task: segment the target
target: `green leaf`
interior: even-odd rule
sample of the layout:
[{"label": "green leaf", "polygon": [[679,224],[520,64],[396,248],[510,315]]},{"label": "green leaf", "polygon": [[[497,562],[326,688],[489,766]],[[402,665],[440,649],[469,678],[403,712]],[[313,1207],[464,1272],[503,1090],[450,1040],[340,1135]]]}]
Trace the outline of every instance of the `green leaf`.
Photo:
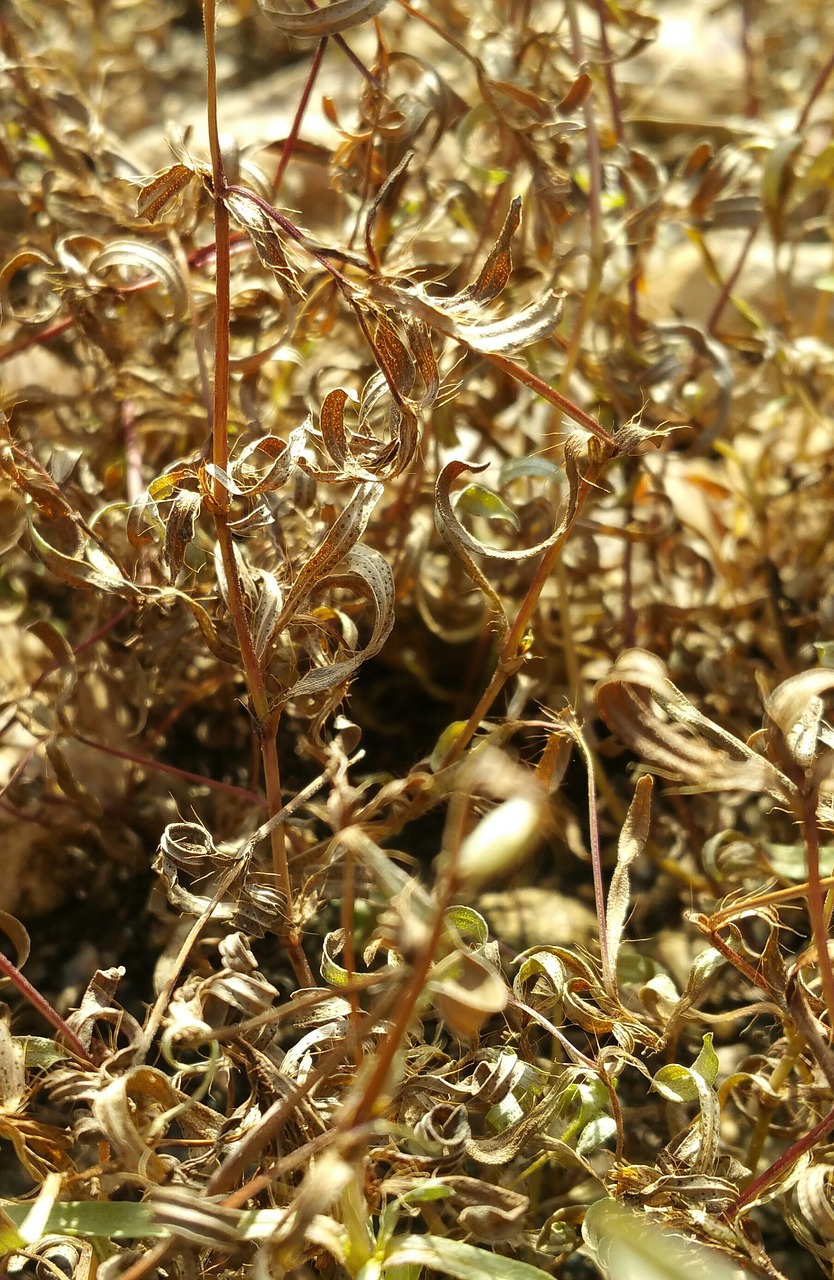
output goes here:
[{"label": "green leaf", "polygon": [[591,1255],[608,1280],[705,1280],[733,1280],[739,1276],[739,1267],[730,1265],[718,1252],[704,1247],[689,1239],[656,1225],[648,1214],[628,1209],[612,1199],[604,1199],[596,1202],[587,1209],[583,1226],[583,1237]]},{"label": "green leaf", "polygon": [[693,1101],[702,1099],[705,1085],[711,1087],[716,1079],[719,1062],[712,1045],[712,1032],[703,1036],[703,1047],[696,1060],[689,1069],[676,1063],[662,1068],[654,1076],[654,1085],[663,1096],[672,1101]]},{"label": "green leaf", "polygon": [[[170,1234],[166,1228],[155,1220],[150,1204],[103,1201],[58,1201],[52,1205],[44,1222],[42,1233],[114,1240],[127,1239],[165,1238]],[[238,1226],[241,1239],[256,1240],[268,1238],[286,1217],[283,1208],[241,1211]],[[33,1208],[32,1204],[5,1200],[0,1200],[0,1212],[17,1228],[21,1227]]]},{"label": "green leaf", "polygon": [[607,1141],[617,1137],[617,1128],[615,1120],[610,1115],[599,1115],[583,1128],[576,1145],[577,1153],[583,1156],[587,1156]]},{"label": "green leaf", "polygon": [[[834,641],[819,641],[813,643],[816,651],[819,664],[824,668],[834,668]],[[816,288],[825,289],[834,293],[834,275],[823,277],[816,281]],[[821,282],[825,280],[825,285]]]},{"label": "green leaf", "polygon": [[500,496],[480,485],[472,484],[461,491],[455,503],[455,511],[492,520],[506,520],[516,529],[520,529],[520,523],[516,514]]},{"label": "green leaf", "polygon": [[444,920],[446,925],[460,935],[463,943],[475,950],[482,948],[488,940],[489,932],[487,923],[483,916],[473,908],[460,905],[453,905],[444,912]]},{"label": "green leaf", "polygon": [[691,1070],[697,1073],[712,1087],[717,1077],[719,1066],[719,1060],[713,1048],[713,1033],[708,1033],[703,1036],[703,1043],[702,1048],[696,1060],[693,1064]]},{"label": "green leaf", "polygon": [[23,1045],[25,1056],[25,1065],[27,1069],[48,1068],[60,1061],[64,1061],[71,1056],[60,1044],[49,1038],[34,1036],[23,1036],[18,1038],[19,1043]]},{"label": "green leaf", "polygon": [[427,1178],[421,1183],[398,1198],[401,1203],[406,1206],[425,1203],[447,1198],[453,1194],[452,1189],[439,1178]]},{"label": "green leaf", "polygon": [[[137,1203],[96,1201],[82,1202],[59,1202],[52,1206],[44,1226],[43,1234],[53,1234],[114,1239],[160,1237],[166,1234],[165,1230],[154,1222],[149,1205]],[[4,1200],[0,1202],[0,1208],[17,1227],[21,1226],[32,1206]]]},{"label": "green leaf", "polygon": [[428,1235],[406,1237],[394,1243],[384,1263],[386,1274],[390,1276],[390,1268],[404,1265],[425,1267],[457,1280],[546,1280],[548,1274],[534,1266],[459,1241]]}]

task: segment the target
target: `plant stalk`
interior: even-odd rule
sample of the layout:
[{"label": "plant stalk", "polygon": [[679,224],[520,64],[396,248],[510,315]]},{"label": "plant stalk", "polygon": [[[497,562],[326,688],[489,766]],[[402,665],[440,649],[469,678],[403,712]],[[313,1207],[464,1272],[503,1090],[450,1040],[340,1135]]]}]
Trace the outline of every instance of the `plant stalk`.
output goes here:
[{"label": "plant stalk", "polygon": [[[277,744],[278,711],[271,710],[260,661],[255,649],[228,522],[231,495],[222,478],[228,468],[230,277],[229,213],[224,200],[228,192],[218,125],[216,54],[216,0],[204,0],[204,19],[207,66],[208,129],[213,179],[216,259],[215,346],[211,455],[215,470],[212,479],[213,513],[227,587],[228,607],[237,636],[251,708],[255,718],[263,763],[269,815],[279,814],[283,806]],[[294,902],[287,854],[285,826],[277,823],[270,836],[275,887],[285,906],[277,932],[301,986],[314,985],[297,930],[292,923]]]}]

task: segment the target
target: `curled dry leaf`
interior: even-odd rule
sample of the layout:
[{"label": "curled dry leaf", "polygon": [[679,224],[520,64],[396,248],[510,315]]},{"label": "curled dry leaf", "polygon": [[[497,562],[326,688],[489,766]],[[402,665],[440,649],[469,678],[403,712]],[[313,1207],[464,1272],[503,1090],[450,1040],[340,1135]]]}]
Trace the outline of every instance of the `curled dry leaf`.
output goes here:
[{"label": "curled dry leaf", "polygon": [[190,183],[195,176],[194,170],[188,165],[178,162],[153,175],[144,182],[137,197],[136,207],[138,216],[147,218],[151,222],[156,222],[161,214],[183,191]]},{"label": "curled dry leaf", "polygon": [[[606,1191],[646,1211],[624,1226],[588,1210],[589,1242],[615,1278],[692,1274],[673,1238],[700,1237],[772,1278],[788,1232],[828,1265],[834,978],[824,985],[834,810],[828,676],[793,674],[831,643],[834,355],[827,331],[832,280],[820,229],[830,211],[834,155],[824,133],[834,20],[830,6],[646,4],[578,6],[581,21],[552,22],[551,6],[488,0],[389,6],[377,0],[276,0],[218,5],[217,64],[209,25],[211,163],[164,162],[164,113],[174,108],[189,147],[207,120],[202,36],[165,0],[139,0],[91,7],[5,0],[2,21],[0,308],[0,466],[0,817],[5,876],[49,888],[31,910],[67,904],[34,928],[28,978],[45,984],[86,1053],[76,1062],[53,1041],[0,1034],[2,1180],[27,1203],[0,1205],[40,1268],[87,1276],[79,1254],[49,1255],[42,1228],[113,1240],[101,1280],[129,1266],[227,1276],[439,1274],[466,1280],[540,1280],[571,1271],[584,1207]],[[630,796],[623,760],[599,734],[586,695],[599,676],[600,713],[641,764],[709,796],[657,795],[649,844],[649,778]],[[585,730],[589,804],[538,706],[572,705]],[[547,821],[550,846],[516,884],[476,893]],[[159,891],[146,915],[147,857],[163,830]],[[605,938],[588,904],[610,870]],[[453,900],[457,871],[491,922]],[[681,247],[695,258],[695,277],[674,288]],[[279,1209],[235,1210],[219,1203],[267,1196]],[[770,1200],[763,1243],[745,1215]],[[704,1033],[721,1028],[721,1085]],[[136,1013],[155,981],[156,1001],[144,1026]],[[768,683],[762,733],[754,672]],[[692,65],[708,49],[731,66]]]},{"label": "curled dry leaf", "polygon": [[231,1248],[241,1237],[241,1211],[214,1202],[203,1194],[184,1187],[156,1187],[148,1200],[155,1223],[184,1241],[203,1248]]},{"label": "curled dry leaf", "polygon": [[645,650],[631,649],[620,654],[608,675],[597,686],[595,697],[600,714],[608,727],[639,756],[671,778],[678,780],[697,790],[735,790],[769,794],[783,803],[789,803],[796,788],[782,772],[744,743],[699,712],[671,681],[661,660]]},{"label": "curled dry leaf", "polygon": [[160,245],[138,238],[112,241],[90,262],[90,272],[97,275],[114,268],[138,273],[141,281],[151,276],[163,287],[170,300],[169,315],[173,321],[186,317],[188,306],[188,295],[187,286],[175,258]]},{"label": "curled dry leaf", "polygon": [[803,1216],[814,1228],[823,1239],[829,1241],[834,1238],[834,1197],[832,1183],[832,1170],[829,1164],[815,1162],[802,1169],[796,1182],[795,1193],[798,1206]]},{"label": "curled dry leaf", "polygon": [[455,460],[448,462],[439,473],[435,489],[435,519],[438,530],[451,553],[461,561],[467,573],[483,592],[499,619],[503,635],[509,626],[501,599],[486,574],[477,566],[472,557],[476,555],[507,563],[520,563],[544,553],[557,544],[568,532],[576,515],[579,486],[576,442],[573,438],[565,447],[565,468],[569,483],[569,493],[564,513],[557,527],[549,537],[531,547],[514,550],[500,549],[480,541],[465,528],[456,514],[456,507],[451,494],[451,486],[464,471],[484,471],[488,464],[476,464]]},{"label": "curled dry leaf", "polygon": [[482,318],[482,308],[500,295],[506,286],[512,268],[511,251],[512,239],[521,222],[521,200],[517,197],[512,203],[503,227],[477,278],[460,292],[444,298],[429,292],[425,286],[418,284],[407,287],[384,278],[372,282],[369,295],[395,313],[407,316],[481,354],[509,354],[548,337],[560,322],[563,293],[550,286],[542,289],[531,303],[502,319],[489,322]]},{"label": "curled dry leaf", "polygon": [[499,973],[481,957],[468,953],[459,953],[435,967],[429,986],[433,1005],[451,1030],[462,1037],[469,1038],[475,1036],[490,1017],[503,1011],[507,1004],[508,992],[506,983]]},{"label": "curled dry leaf", "polygon": [[781,683],[764,701],[765,712],[771,725],[770,733],[771,747],[776,762],[789,769],[797,767],[812,774],[816,788],[834,791],[834,732],[825,720],[823,696],[834,690],[834,672],[820,668],[803,672]]},{"label": "curled dry leaf", "polygon": [[165,534],[163,555],[172,583],[176,582],[183,565],[186,552],[195,534],[197,521],[202,505],[202,494],[179,488],[173,499],[165,520]]},{"label": "curled dry leaf", "polygon": [[475,318],[476,310],[470,298],[456,303],[455,299],[439,299],[419,285],[408,288],[390,283],[381,282],[371,285],[371,298],[398,313],[407,314],[475,352],[485,355],[509,355],[550,336],[561,321],[563,294],[550,286],[541,290],[535,300],[508,317],[488,323]]},{"label": "curled dry leaf", "polygon": [[[300,426],[291,431],[286,441],[273,435],[262,436],[246,445],[231,465],[231,482],[228,490],[237,496],[252,497],[281,488],[287,483],[301,458],[307,441],[309,425],[309,419]],[[259,472],[257,468],[259,454],[267,460],[267,467]]]},{"label": "curled dry leaf", "polygon": [[340,687],[353,678],[362,664],[381,650],[392,629],[394,622],[395,585],[389,564],[382,555],[371,548],[359,545],[352,548],[343,559],[341,567],[325,579],[325,583],[352,586],[369,594],[374,606],[374,621],[372,633],[364,647],[347,659],[332,661],[320,669],[309,672],[287,691],[284,697],[288,700],[320,693]]},{"label": "curled dry leaf", "polygon": [[320,38],[335,35],[369,21],[384,9],[389,0],[334,0],[310,12],[297,12],[284,9],[271,0],[258,0],[264,13],[286,33],[297,38]]}]

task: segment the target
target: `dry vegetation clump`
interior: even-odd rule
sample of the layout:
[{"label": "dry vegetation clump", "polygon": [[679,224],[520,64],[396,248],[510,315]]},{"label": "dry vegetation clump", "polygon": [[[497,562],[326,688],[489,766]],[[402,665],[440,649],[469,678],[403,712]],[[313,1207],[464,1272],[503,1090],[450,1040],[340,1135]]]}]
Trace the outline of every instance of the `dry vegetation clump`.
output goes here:
[{"label": "dry vegetation clump", "polygon": [[834,897],[834,738],[824,704],[834,689],[834,346],[831,342],[834,10],[821,4],[552,0],[202,0],[8,0],[0,12],[0,826],[4,999],[0,1030],[0,1230],[7,1274],[121,1277],[458,1277],[811,1277],[834,1263],[834,971],[828,937]]}]

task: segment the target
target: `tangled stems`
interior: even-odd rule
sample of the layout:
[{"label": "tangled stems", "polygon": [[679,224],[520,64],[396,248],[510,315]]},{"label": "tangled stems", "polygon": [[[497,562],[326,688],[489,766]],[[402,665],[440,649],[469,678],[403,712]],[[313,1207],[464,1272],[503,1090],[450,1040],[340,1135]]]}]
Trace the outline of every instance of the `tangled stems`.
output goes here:
[{"label": "tangled stems", "polygon": [[[230,310],[230,260],[229,215],[225,200],[228,190],[218,128],[215,26],[216,22],[216,0],[204,0],[204,19],[207,65],[208,128],[214,191],[214,215],[216,254],[215,359],[211,432],[213,469],[211,506],[226,580],[229,608],[238,641],[248,693],[259,736],[269,814],[278,814],[283,806],[277,740],[279,709],[270,708],[262,668],[257,656],[245,605],[228,522],[230,495],[222,480],[228,465],[229,340]],[[278,934],[301,986],[312,985],[313,979],[296,929],[293,924],[293,893],[288,861],[284,824],[277,824],[270,834],[275,887],[285,906]]]}]

